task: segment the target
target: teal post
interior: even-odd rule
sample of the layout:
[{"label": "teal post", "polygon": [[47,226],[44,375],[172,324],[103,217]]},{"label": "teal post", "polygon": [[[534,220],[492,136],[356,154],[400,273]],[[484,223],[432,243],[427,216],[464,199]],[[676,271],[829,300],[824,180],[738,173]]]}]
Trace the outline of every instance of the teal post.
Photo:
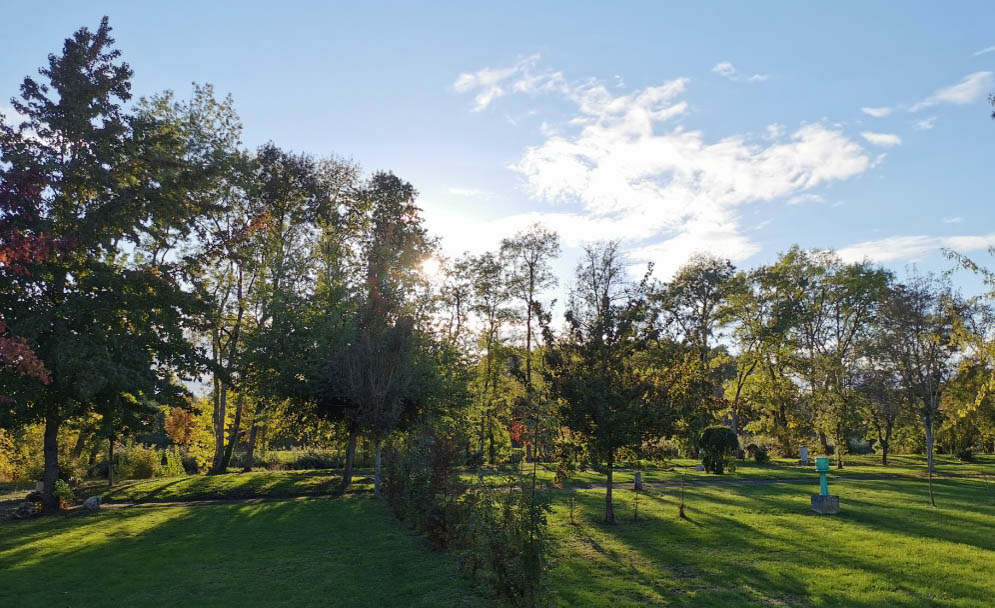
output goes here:
[{"label": "teal post", "polygon": [[829,496],[827,476],[829,471],[829,457],[816,457],[816,469],[820,475],[820,494],[824,496]]}]

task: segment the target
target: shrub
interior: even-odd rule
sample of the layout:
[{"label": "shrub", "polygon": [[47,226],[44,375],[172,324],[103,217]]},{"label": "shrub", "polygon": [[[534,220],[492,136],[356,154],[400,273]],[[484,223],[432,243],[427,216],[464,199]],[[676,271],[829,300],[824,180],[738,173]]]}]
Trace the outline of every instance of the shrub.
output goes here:
[{"label": "shrub", "polygon": [[169,477],[183,475],[186,471],[181,455],[177,448],[162,450],[136,443],[129,442],[122,445],[116,452],[117,461],[114,465],[115,477],[121,479],[148,479],[158,477]]},{"label": "shrub", "polygon": [[974,462],[975,460],[973,451],[970,447],[959,449],[956,453],[957,458],[963,462]]},{"label": "shrub", "polygon": [[766,448],[751,443],[746,449],[749,456],[757,463],[763,464],[769,462],[770,458],[769,454]]},{"label": "shrub", "polygon": [[543,494],[534,492],[521,476],[509,475],[505,487],[491,487],[481,484],[470,487],[460,481],[457,467],[465,455],[456,442],[439,435],[431,429],[424,429],[419,433],[386,448],[383,494],[400,520],[423,533],[434,547],[457,551],[462,569],[492,591],[502,601],[511,606],[541,606],[545,596],[544,575],[548,568],[546,530],[549,505]]},{"label": "shrub", "polygon": [[54,486],[53,493],[59,502],[60,508],[65,508],[72,505],[75,501],[75,495],[72,489],[68,483],[61,479],[57,479]]},{"label": "shrub", "polygon": [[285,468],[293,470],[328,469],[341,468],[342,464],[340,458],[327,453],[308,451],[297,457],[297,459],[286,464]]},{"label": "shrub", "polygon": [[738,450],[739,444],[737,434],[726,426],[714,425],[704,429],[699,438],[698,445],[701,452],[703,465],[706,471],[715,474],[723,474],[728,458]]}]

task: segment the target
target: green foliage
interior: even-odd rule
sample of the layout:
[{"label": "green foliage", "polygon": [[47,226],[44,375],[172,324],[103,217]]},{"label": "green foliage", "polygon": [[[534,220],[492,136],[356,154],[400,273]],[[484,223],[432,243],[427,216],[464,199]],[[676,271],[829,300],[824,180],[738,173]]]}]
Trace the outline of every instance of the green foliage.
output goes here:
[{"label": "green foliage", "polygon": [[74,491],[67,482],[59,478],[55,483],[53,493],[59,502],[60,508],[65,508],[72,505],[76,499]]},{"label": "green foliage", "polygon": [[710,473],[723,474],[727,461],[739,448],[738,436],[729,427],[722,425],[712,425],[703,430],[699,438],[698,445],[701,452],[702,462],[706,471]]},{"label": "green foliage", "polygon": [[173,477],[185,474],[185,470],[182,457],[177,447],[163,450],[130,441],[115,450],[115,478],[124,480],[129,479],[149,479],[159,477]]},{"label": "green foliage", "polygon": [[458,552],[464,570],[509,605],[531,607],[543,605],[546,595],[544,576],[549,567],[547,558],[546,517],[550,510],[548,499],[534,489],[527,479],[517,475],[508,477],[503,487],[483,484],[470,487],[460,481],[457,468],[460,463],[460,449],[452,440],[432,430],[423,428],[420,432],[404,439],[403,445],[393,445],[387,448],[383,495],[401,520],[422,533],[434,546]]}]

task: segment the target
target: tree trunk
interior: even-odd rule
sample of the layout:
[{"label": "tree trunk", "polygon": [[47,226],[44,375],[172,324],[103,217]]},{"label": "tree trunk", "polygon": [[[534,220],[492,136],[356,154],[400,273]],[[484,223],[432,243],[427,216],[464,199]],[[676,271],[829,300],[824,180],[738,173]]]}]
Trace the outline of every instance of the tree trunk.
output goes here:
[{"label": "tree trunk", "polygon": [[113,471],[114,463],[114,441],[112,436],[109,440],[108,455],[108,469],[107,474],[108,486],[111,487],[114,485],[114,469]]},{"label": "tree trunk", "polygon": [[243,472],[250,472],[254,464],[255,447],[260,429],[259,419],[262,409],[262,403],[257,403],[254,413],[246,453],[245,462],[243,468]]},{"label": "tree trunk", "polygon": [[238,395],[236,406],[236,410],[232,428],[229,434],[228,442],[223,455],[218,472],[225,473],[229,467],[233,456],[234,449],[238,441],[244,401],[243,393],[240,391]]},{"label": "tree trunk", "polygon": [[494,434],[493,426],[490,426],[488,434],[489,440],[489,460],[491,465],[496,464],[496,450]]},{"label": "tree trunk", "polygon": [[846,442],[845,434],[840,425],[838,425],[836,429],[835,438],[835,452],[837,463],[837,468],[841,471],[844,467],[842,458],[843,452],[843,447]]},{"label": "tree trunk", "polygon": [[227,388],[223,382],[218,382],[216,386],[220,386],[220,391],[215,400],[214,425],[215,423],[215,452],[210,473],[215,474],[221,471],[221,465],[224,454],[224,439],[227,411],[226,413],[227,399]]},{"label": "tree trunk", "polygon": [[380,498],[381,494],[381,476],[382,454],[382,442],[380,438],[375,438],[375,445],[374,468],[374,498]]},{"label": "tree trunk", "polygon": [[888,455],[889,441],[885,440],[880,442],[882,450],[882,466],[888,466]]},{"label": "tree trunk", "polygon": [[54,494],[54,486],[59,477],[58,450],[58,433],[60,422],[57,416],[50,411],[46,417],[43,444],[44,459],[42,504],[43,512],[57,512],[59,508],[59,500]]},{"label": "tree trunk", "polygon": [[928,416],[924,416],[922,419],[924,424],[927,455],[927,466],[929,473],[933,473],[935,471],[934,466],[934,449],[933,422],[932,417]]},{"label": "tree trunk", "polygon": [[608,462],[606,495],[605,516],[605,523],[610,524],[616,523],[613,505],[613,457],[610,455]]},{"label": "tree trunk", "polygon": [[355,424],[350,424],[349,429],[349,434],[346,453],[346,459],[344,465],[343,477],[341,486],[343,490],[349,487],[352,481],[353,467],[355,457],[357,438],[358,434]]},{"label": "tree trunk", "polygon": [[824,432],[820,431],[819,434],[819,439],[823,454],[828,455],[829,451],[828,438]]},{"label": "tree trunk", "polygon": [[81,429],[78,436],[71,454],[73,459],[77,459],[81,457],[85,447],[85,441],[88,436],[86,429]]}]

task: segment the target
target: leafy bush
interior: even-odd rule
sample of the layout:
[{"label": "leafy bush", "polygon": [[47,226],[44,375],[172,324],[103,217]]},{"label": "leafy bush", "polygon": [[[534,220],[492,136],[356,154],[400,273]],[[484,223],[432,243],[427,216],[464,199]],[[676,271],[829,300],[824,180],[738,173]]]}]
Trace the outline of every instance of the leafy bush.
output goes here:
[{"label": "leafy bush", "polygon": [[701,454],[704,467],[707,472],[718,474],[723,474],[728,458],[738,450],[739,443],[737,434],[726,426],[718,425],[712,425],[703,430],[699,438],[698,444]]},{"label": "leafy bush", "polygon": [[533,491],[527,477],[510,476],[505,487],[478,486],[464,495],[461,500],[467,516],[460,526],[461,554],[461,567],[471,576],[492,590],[499,599],[511,606],[533,607],[543,605],[547,596],[544,575],[548,568],[546,531],[549,502],[545,494]]},{"label": "leafy bush", "polygon": [[181,454],[177,448],[162,450],[136,443],[129,442],[124,444],[116,451],[115,476],[120,479],[147,479],[159,477],[170,477],[184,475],[186,471]]},{"label": "leafy bush", "polygon": [[76,500],[74,492],[68,483],[61,479],[57,479],[54,486],[53,493],[59,502],[60,508],[65,508],[72,505]]},{"label": "leafy bush", "polygon": [[766,448],[751,443],[746,449],[747,454],[757,463],[761,464],[769,462],[770,458],[769,454]]},{"label": "leafy bush", "polygon": [[963,449],[958,450],[956,454],[957,458],[963,462],[975,462],[975,457],[973,451],[970,447],[962,448]]},{"label": "leafy bush", "polygon": [[286,468],[293,470],[328,469],[341,468],[342,464],[341,459],[328,453],[314,452],[305,452],[295,460],[287,464]]},{"label": "leafy bush", "polygon": [[0,482],[14,481],[17,470],[15,462],[14,447],[14,441],[12,436],[4,429],[0,429]]},{"label": "leafy bush", "polygon": [[549,503],[542,494],[533,492],[520,475],[509,475],[506,486],[492,487],[482,484],[469,487],[460,481],[458,467],[464,455],[457,443],[427,429],[385,449],[384,496],[400,520],[423,533],[435,547],[457,551],[462,568],[471,576],[493,591],[498,598],[512,606],[538,606],[543,604],[545,596],[544,575],[548,568],[546,531]]}]

